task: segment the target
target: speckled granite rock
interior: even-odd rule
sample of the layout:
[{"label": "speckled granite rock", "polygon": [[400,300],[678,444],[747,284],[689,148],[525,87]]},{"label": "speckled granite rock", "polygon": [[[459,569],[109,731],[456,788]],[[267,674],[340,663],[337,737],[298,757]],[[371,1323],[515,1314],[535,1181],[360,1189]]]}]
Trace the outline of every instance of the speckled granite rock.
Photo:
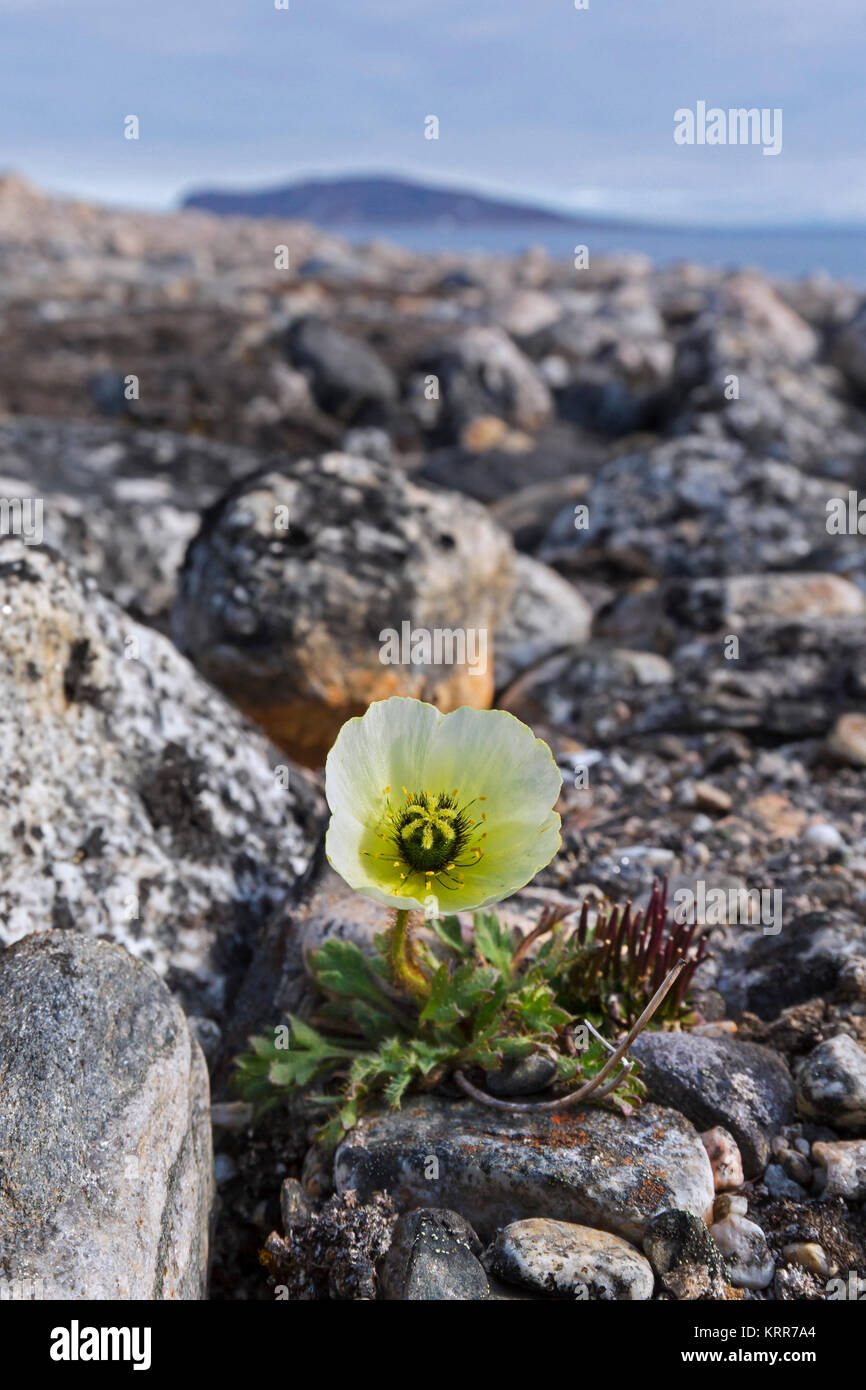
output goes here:
[{"label": "speckled granite rock", "polygon": [[0,678],[4,707],[0,738],[4,776],[0,799],[0,942],[7,944],[51,926],[111,937],[154,966],[194,1013],[217,1016],[241,980],[256,929],[283,900],[309,861],[319,802],[295,769],[284,786],[275,771],[285,760],[199,677],[163,636],[136,624],[52,553],[8,539],[0,545]]},{"label": "speckled granite rock", "polygon": [[611,1233],[568,1222],[534,1218],[512,1223],[498,1233],[487,1255],[488,1268],[501,1279],[530,1288],[542,1294],[591,1301],[637,1301],[651,1299],[654,1285],[653,1271],[648,1261],[627,1241]]},{"label": "speckled granite rock", "polygon": [[756,1177],[768,1163],[771,1137],[793,1118],[793,1083],[783,1058],[771,1049],[726,1038],[711,1038],[689,1033],[646,1032],[636,1041],[631,1052],[642,1064],[641,1076],[652,1098],[680,1110],[702,1130],[719,1124],[730,1131],[740,1148],[746,1177]]},{"label": "speckled granite rock", "polygon": [[465,1102],[448,1102],[428,1097],[406,1104],[401,1111],[366,1117],[336,1151],[335,1180],[338,1191],[356,1189],[361,1200],[376,1189],[388,1190],[403,1209],[442,1204],[460,1211],[484,1238],[499,1226],[528,1217],[543,1216],[597,1227],[638,1241],[649,1218],[657,1212],[676,1205],[704,1219],[712,1212],[713,1178],[706,1152],[690,1123],[674,1112],[649,1104],[627,1119],[596,1107],[545,1116],[509,1115]]},{"label": "speckled granite rock", "polygon": [[204,1060],[179,1007],[152,970],[113,943],[61,930],[32,937],[0,952],[0,1051],[3,1079],[0,1100],[0,1280],[15,1280],[28,1274],[41,1280],[45,1298],[53,1299],[201,1299],[206,1297],[213,1181],[208,1082]]},{"label": "speckled granite rock", "polygon": [[[175,638],[207,677],[261,723],[276,741],[309,765],[321,762],[345,719],[363,712],[370,701],[396,694],[432,699],[442,708],[489,705],[494,687],[494,629],[511,596],[513,551],[509,537],[472,501],[419,488],[401,472],[364,458],[329,453],[318,459],[304,458],[246,482],[212,510],[189,550],[182,575],[174,626]],[[449,632],[439,654],[399,650],[399,662],[383,662],[383,633],[391,629],[401,641],[404,624],[413,630]]]}]

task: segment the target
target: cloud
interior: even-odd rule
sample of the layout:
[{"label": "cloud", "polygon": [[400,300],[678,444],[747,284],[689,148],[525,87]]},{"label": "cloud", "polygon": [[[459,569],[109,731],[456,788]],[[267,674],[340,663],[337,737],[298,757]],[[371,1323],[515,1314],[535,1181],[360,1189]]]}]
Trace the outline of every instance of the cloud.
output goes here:
[{"label": "cloud", "polygon": [[[866,109],[859,38],[863,0],[729,0],[714,7],[681,0],[646,6],[630,0],[591,0],[588,12],[566,0],[351,0],[292,0],[289,12],[275,10],[272,0],[149,0],[126,6],[115,0],[0,0],[4,32],[0,71],[4,94],[5,160],[46,183],[57,169],[89,187],[134,186],[136,156],[151,200],[159,187],[167,201],[183,186],[227,180],[239,169],[278,181],[304,168],[405,169],[435,179],[451,175],[519,193],[545,188],[550,198],[592,188],[610,197],[670,204],[679,188],[701,208],[721,197],[733,212],[800,203],[805,213],[818,188],[826,211],[851,207],[851,183],[866,185],[862,138]],[[672,141],[673,111],[700,98],[719,105],[782,106],[785,148],[778,160],[754,160],[752,150],[683,150]],[[142,117],[142,145],[133,153],[118,133],[128,111]],[[440,142],[423,141],[423,118],[433,112],[442,121]]]}]

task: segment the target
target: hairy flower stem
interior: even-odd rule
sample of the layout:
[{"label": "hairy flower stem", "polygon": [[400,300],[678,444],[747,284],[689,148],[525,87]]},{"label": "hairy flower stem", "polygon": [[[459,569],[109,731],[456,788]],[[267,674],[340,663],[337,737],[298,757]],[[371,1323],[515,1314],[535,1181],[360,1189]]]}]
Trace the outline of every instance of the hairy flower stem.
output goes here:
[{"label": "hairy flower stem", "polygon": [[396,910],[394,925],[390,931],[390,944],[389,951],[393,982],[420,1000],[426,999],[429,993],[429,982],[416,961],[412,947],[410,914],[409,910]]}]

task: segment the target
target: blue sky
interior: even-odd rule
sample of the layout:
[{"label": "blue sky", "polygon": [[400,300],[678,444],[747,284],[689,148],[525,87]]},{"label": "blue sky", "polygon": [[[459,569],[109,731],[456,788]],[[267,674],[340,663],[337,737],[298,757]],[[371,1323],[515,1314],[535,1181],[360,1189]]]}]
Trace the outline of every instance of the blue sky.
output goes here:
[{"label": "blue sky", "polygon": [[[274,0],[0,0],[0,80],[3,92],[0,167],[15,168],[47,188],[122,204],[165,208],[191,187],[269,185],[316,173],[393,172],[634,217],[717,224],[821,219],[866,222],[866,8],[860,0],[589,0],[589,10],[575,11],[573,0],[290,0],[290,11],[275,10]],[[768,159],[755,147],[681,147],[673,142],[673,112],[700,100],[719,105],[782,108],[783,153]],[[140,141],[123,139],[123,118],[133,112],[141,121]],[[434,113],[440,120],[440,140],[424,140],[424,117]]]}]

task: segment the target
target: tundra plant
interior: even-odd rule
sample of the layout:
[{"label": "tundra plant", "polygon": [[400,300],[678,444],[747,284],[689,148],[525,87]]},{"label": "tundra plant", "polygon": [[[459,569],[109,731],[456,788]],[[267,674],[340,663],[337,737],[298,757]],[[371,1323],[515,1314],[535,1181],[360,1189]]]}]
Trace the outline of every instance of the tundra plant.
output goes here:
[{"label": "tundra plant", "polygon": [[[395,1109],[408,1089],[427,1090],[447,1082],[485,1104],[507,1109],[549,1109],[606,1098],[626,1108],[643,1094],[626,1049],[662,1003],[688,960],[692,933],[668,938],[655,915],[644,931],[665,936],[667,974],[636,1018],[623,1018],[621,993],[611,1004],[620,969],[620,948],[603,929],[596,940],[585,910],[576,932],[565,927],[568,907],[548,907],[529,936],[504,927],[489,908],[524,887],[551,860],[560,846],[560,819],[554,809],[562,781],[550,749],[509,713],[462,708],[445,715],[427,703],[397,697],[379,702],[343,726],[326,762],[326,793],[331,815],[325,848],[330,864],[353,889],[393,910],[393,920],[368,954],[349,941],[327,940],[307,961],[324,1001],[311,1021],[291,1017],[285,1045],[255,1037],[252,1053],[238,1060],[238,1082],[245,1095],[264,1104],[292,1092],[331,1113],[321,1140],[334,1143],[354,1124],[367,1097],[379,1091]],[[484,1087],[484,1076],[534,1056],[547,1059],[547,1083],[555,1088],[549,1101],[515,1102],[494,1098]],[[640,952],[641,913],[621,949]],[[610,991],[597,971],[581,969],[602,956],[609,966]],[[631,1001],[648,984],[648,973],[632,970]],[[631,1023],[615,1045],[599,1030]],[[575,982],[585,976],[594,982],[585,999],[575,997]],[[474,930],[465,932],[456,913],[474,912]],[[428,930],[417,938],[412,919],[423,912]],[[311,1087],[326,1080],[331,1093],[313,1095]],[[576,1089],[562,1096],[561,1084],[578,1082]]]}]

